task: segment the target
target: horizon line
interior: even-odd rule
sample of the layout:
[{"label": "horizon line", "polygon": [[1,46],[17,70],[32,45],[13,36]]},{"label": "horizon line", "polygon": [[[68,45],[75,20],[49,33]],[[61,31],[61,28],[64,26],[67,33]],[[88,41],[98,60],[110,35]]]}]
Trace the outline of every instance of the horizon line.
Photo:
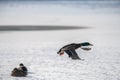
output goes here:
[{"label": "horizon line", "polygon": [[37,31],[37,30],[41,31],[54,30],[74,30],[83,29],[87,29],[91,27],[79,26],[75,26],[71,25],[73,26],[65,25],[0,25],[0,31],[33,31],[31,30]]}]

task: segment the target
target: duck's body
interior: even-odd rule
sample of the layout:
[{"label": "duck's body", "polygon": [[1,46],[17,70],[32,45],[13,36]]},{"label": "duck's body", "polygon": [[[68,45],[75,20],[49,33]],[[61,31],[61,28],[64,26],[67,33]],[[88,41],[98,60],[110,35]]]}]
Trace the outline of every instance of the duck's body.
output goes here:
[{"label": "duck's body", "polygon": [[20,70],[13,70],[11,74],[11,76],[18,77],[26,77],[27,76],[27,72]]},{"label": "duck's body", "polygon": [[[75,43],[69,44],[61,48],[58,52],[59,55],[60,53],[60,55],[64,53],[65,51],[68,55],[68,56],[72,58],[73,59],[80,59],[81,61],[81,59],[77,54],[75,50],[79,48],[83,49],[80,47],[85,46],[93,45],[87,42],[83,42],[85,43],[78,43],[80,44]],[[85,48],[84,49],[85,51]],[[87,49],[86,48],[86,50],[87,50]]]},{"label": "duck's body", "polygon": [[82,46],[81,45],[81,44],[80,44],[73,43],[69,44],[61,48],[72,49],[77,49]]},{"label": "duck's body", "polygon": [[21,63],[20,65],[19,63],[19,68],[14,68],[11,74],[11,76],[18,77],[26,77],[28,72],[27,68]]}]

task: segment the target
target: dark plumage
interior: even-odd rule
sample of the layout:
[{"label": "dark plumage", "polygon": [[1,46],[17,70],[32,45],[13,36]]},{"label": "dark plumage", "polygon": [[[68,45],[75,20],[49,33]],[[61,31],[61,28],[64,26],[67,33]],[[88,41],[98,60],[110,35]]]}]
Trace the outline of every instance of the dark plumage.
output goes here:
[{"label": "dark plumage", "polygon": [[21,70],[27,72],[28,71],[26,67],[21,63],[19,66],[21,67],[19,67],[20,69]]},{"label": "dark plumage", "polygon": [[85,43],[78,43],[80,44],[75,43],[69,44],[61,48],[58,52],[58,54],[62,55],[65,51],[68,55],[70,57],[73,59],[80,59],[81,61],[81,59],[77,54],[75,50],[79,48],[83,49],[84,50],[91,50],[91,48],[82,48],[82,46],[91,46],[93,45],[88,42],[83,42]]},{"label": "dark plumage", "polygon": [[21,67],[17,68],[14,68],[11,74],[11,76],[18,77],[26,77],[28,72],[27,68],[21,63],[19,66]]},{"label": "dark plumage", "polygon": [[18,77],[26,77],[27,76],[27,72],[20,70],[16,68],[15,67],[11,74],[11,76]]}]

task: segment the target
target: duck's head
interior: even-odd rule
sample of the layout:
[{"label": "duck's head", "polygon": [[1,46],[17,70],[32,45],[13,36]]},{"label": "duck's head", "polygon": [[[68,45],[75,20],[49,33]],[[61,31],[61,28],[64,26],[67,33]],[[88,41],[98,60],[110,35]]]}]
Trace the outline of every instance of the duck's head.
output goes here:
[{"label": "duck's head", "polygon": [[81,49],[88,51],[92,49],[86,46],[92,46],[94,45],[89,43],[89,42],[85,42],[80,44],[81,45]]},{"label": "duck's head", "polygon": [[20,63],[19,66],[24,66],[23,63]]},{"label": "duck's head", "polygon": [[94,45],[88,42],[83,42],[82,44],[81,42],[81,46],[92,46]]}]

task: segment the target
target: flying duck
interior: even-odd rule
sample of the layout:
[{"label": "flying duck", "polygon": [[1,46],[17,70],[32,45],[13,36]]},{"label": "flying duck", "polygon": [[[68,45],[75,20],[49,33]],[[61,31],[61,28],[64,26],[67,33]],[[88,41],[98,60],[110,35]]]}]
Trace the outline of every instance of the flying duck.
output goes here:
[{"label": "flying duck", "polygon": [[86,49],[84,46],[94,46],[88,42],[84,42],[82,43],[73,43],[66,45],[60,49],[57,53],[57,54],[62,55],[63,55],[65,51],[68,55],[70,59],[71,58],[75,60],[76,59],[82,60],[77,54],[75,50],[79,48],[80,48],[87,51],[91,50],[92,49],[87,47]]}]

